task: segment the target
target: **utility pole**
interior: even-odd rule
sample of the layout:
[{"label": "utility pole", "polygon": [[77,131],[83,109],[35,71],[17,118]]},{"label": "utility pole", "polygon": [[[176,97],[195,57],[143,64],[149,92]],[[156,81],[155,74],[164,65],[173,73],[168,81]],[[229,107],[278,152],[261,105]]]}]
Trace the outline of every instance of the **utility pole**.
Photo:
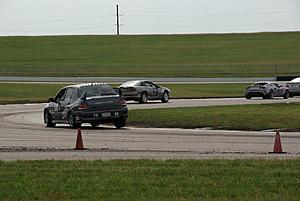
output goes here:
[{"label": "utility pole", "polygon": [[117,3],[116,8],[116,19],[117,17],[116,21],[117,21],[116,27],[117,31],[117,35],[121,34],[120,33],[120,29],[119,18],[119,6]]}]

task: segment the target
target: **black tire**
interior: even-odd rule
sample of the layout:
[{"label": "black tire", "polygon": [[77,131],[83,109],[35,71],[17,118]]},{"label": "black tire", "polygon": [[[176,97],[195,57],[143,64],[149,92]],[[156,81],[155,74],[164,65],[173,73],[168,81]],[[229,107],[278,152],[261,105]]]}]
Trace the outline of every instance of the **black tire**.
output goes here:
[{"label": "black tire", "polygon": [[146,103],[148,100],[148,94],[146,92],[142,92],[142,94],[140,96],[139,103]]},{"label": "black tire", "polygon": [[48,110],[45,110],[44,113],[44,122],[46,127],[55,127],[56,124],[52,122],[52,117]]},{"label": "black tire", "polygon": [[251,99],[252,97],[248,95],[245,95],[246,100],[247,99]]},{"label": "black tire", "polygon": [[91,127],[94,128],[95,128],[101,124],[99,123],[93,122],[92,124],[91,122]]},{"label": "black tire", "polygon": [[161,102],[162,101],[163,103],[167,103],[169,100],[169,93],[168,92],[164,92],[162,96]]},{"label": "black tire", "polygon": [[70,128],[75,128],[73,129],[78,128],[82,125],[80,123],[76,123],[76,121],[75,117],[72,112],[69,112],[68,117],[68,121]]},{"label": "black tire", "polygon": [[284,99],[288,99],[289,97],[289,91],[285,91],[284,95],[283,96]]},{"label": "black tire", "polygon": [[119,129],[120,128],[124,127],[126,123],[126,118],[120,118],[115,120],[114,119],[113,123],[115,127]]},{"label": "black tire", "polygon": [[273,99],[274,98],[274,94],[273,90],[270,90],[268,96],[269,99]]}]

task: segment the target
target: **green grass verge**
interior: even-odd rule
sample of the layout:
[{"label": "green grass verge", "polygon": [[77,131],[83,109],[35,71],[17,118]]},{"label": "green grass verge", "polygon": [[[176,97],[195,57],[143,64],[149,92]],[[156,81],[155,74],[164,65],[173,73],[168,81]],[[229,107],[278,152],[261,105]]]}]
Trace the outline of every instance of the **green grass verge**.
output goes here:
[{"label": "green grass verge", "polygon": [[[59,89],[67,84],[51,84],[31,83],[0,83],[0,104],[15,103],[25,103],[46,102],[49,97],[53,97],[57,93]],[[248,84],[162,84],[168,87],[172,90],[172,98],[194,98],[217,97],[234,97],[243,96],[244,90]]]},{"label": "green grass verge", "polygon": [[240,34],[213,34],[191,35],[177,35],[117,36],[59,36],[27,37],[0,37],[0,76],[120,76],[151,77],[255,77],[259,76],[268,77],[276,75],[291,75],[300,74],[300,32],[288,32],[284,33],[262,33]]},{"label": "green grass verge", "polygon": [[98,200],[113,201],[120,200],[124,201],[145,200],[153,201],[196,200],[226,200],[230,201],[241,200],[247,201],[262,200],[298,201],[300,196],[300,160],[195,160],[153,161],[149,160],[125,161],[34,161],[0,162],[0,200],[78,200]]},{"label": "green grass verge", "polygon": [[180,108],[157,109],[141,110],[131,110],[129,116],[127,126],[143,127],[184,128],[196,128],[211,127],[217,129],[240,130],[254,130],[279,129],[293,131],[300,131],[300,119],[299,115],[300,111],[300,103],[291,103],[289,104],[274,104],[252,105],[221,106],[202,107]]}]

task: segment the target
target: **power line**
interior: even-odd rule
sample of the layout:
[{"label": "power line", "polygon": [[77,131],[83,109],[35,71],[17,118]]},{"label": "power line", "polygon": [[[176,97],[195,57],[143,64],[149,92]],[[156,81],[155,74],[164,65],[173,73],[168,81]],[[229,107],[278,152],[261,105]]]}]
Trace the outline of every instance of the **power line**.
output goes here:
[{"label": "power line", "polygon": [[4,22],[17,23],[30,23],[34,22],[37,23],[54,22],[60,22],[77,21],[82,21],[95,20],[99,20],[99,18],[109,17],[113,17],[113,15],[102,15],[100,16],[80,18],[63,19],[46,20],[6,20],[0,19],[0,22]]}]

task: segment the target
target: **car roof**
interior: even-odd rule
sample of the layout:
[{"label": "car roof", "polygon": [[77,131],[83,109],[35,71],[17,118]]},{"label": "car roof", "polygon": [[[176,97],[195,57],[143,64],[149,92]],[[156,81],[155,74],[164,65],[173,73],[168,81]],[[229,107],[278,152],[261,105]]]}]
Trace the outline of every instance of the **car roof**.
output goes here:
[{"label": "car roof", "polygon": [[79,83],[81,84],[70,85],[63,87],[66,88],[73,87],[74,88],[78,88],[86,86],[90,86],[101,85],[108,85],[105,83]]},{"label": "car roof", "polygon": [[120,85],[123,86],[133,86],[138,83],[141,82],[152,82],[148,80],[131,80],[133,81],[128,81]]},{"label": "car roof", "polygon": [[295,78],[289,82],[300,82],[300,77],[296,77],[298,78]]}]

